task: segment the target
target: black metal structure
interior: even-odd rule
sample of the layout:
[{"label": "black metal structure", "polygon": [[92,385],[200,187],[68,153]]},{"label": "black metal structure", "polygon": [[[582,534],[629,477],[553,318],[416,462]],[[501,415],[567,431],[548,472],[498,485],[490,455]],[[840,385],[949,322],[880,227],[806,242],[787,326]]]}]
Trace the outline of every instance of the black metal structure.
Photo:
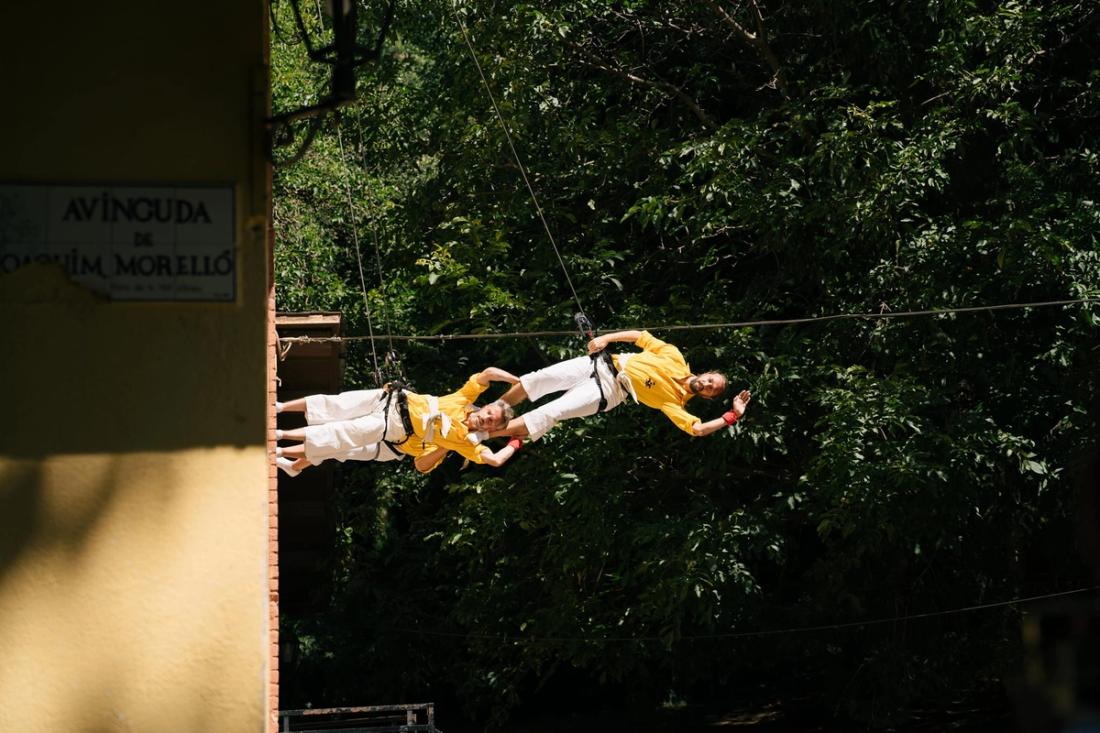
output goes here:
[{"label": "black metal structure", "polygon": [[325,708],[280,711],[280,731],[287,733],[422,733],[443,733],[435,726],[434,703]]},{"label": "black metal structure", "polygon": [[357,100],[355,70],[366,63],[378,59],[394,16],[396,0],[389,0],[374,43],[371,48],[358,44],[358,19],[356,0],[328,0],[332,31],[332,42],[322,46],[315,46],[303,19],[299,0],[289,0],[300,36],[312,61],[330,66],[332,70],[329,94],[318,103],[273,116],[267,120],[270,131],[270,147],[285,146],[293,143],[294,135],[289,125],[295,122],[311,118],[311,124],[299,149],[285,164],[291,164],[302,157],[316,135],[325,115]]}]

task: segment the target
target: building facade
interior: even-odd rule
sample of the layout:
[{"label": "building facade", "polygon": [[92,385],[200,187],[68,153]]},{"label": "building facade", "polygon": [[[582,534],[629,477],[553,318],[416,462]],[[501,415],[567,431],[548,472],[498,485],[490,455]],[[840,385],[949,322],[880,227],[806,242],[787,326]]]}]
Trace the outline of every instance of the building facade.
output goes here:
[{"label": "building facade", "polygon": [[0,460],[0,730],[74,733],[275,730],[278,674],[277,507],[268,450],[273,434],[274,359],[270,181],[265,126],[269,105],[266,2],[81,3],[64,0],[59,3],[7,3],[0,12],[6,111],[0,143],[0,313],[6,325],[0,368],[8,407]]}]

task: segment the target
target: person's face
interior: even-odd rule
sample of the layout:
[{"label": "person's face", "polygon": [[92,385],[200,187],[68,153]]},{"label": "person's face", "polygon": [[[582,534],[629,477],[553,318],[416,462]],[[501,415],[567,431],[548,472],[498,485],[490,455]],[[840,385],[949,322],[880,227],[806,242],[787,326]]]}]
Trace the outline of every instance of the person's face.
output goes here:
[{"label": "person's face", "polygon": [[502,428],[504,427],[504,422],[502,409],[496,405],[488,405],[470,413],[467,419],[467,425],[470,430],[485,430],[490,431]]},{"label": "person's face", "polygon": [[726,389],[727,385],[725,377],[719,373],[709,372],[692,378],[689,382],[689,389],[693,393],[708,399],[712,399],[721,395]]}]

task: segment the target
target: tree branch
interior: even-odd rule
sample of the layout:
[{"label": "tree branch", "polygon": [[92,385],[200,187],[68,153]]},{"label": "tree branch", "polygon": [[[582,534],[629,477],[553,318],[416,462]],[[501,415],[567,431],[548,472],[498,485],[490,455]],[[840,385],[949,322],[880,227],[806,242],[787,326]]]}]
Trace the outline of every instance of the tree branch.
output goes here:
[{"label": "tree branch", "polygon": [[779,61],[767,41],[763,17],[756,0],[750,0],[756,28],[756,33],[750,32],[731,15],[715,0],[703,0],[732,30],[735,35],[762,57],[772,72],[772,78],[768,85],[778,90],[786,96],[787,92],[787,82]]},{"label": "tree branch", "polygon": [[638,85],[662,90],[673,96],[686,106],[706,129],[715,129],[718,125],[693,98],[675,85],[667,81],[647,79],[622,69],[613,66],[603,60],[581,45],[568,39],[564,39],[566,43],[578,53],[588,65],[617,77]]}]

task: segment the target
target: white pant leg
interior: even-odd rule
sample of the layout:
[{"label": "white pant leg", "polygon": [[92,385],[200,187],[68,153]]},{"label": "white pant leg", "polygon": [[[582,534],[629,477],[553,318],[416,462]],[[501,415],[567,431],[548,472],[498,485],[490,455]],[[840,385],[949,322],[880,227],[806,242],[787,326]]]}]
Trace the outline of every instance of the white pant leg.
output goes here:
[{"label": "white pant leg", "polygon": [[304,442],[305,456],[312,463],[318,463],[326,459],[343,457],[348,452],[361,447],[378,443],[383,440],[386,427],[385,416],[380,412],[375,414],[352,419],[308,426],[304,428],[305,438]]},{"label": "white pant leg", "polygon": [[347,391],[336,395],[310,395],[305,398],[306,406],[305,415],[307,424],[314,425],[345,420],[349,420],[379,412],[385,400],[386,392],[381,389]]},{"label": "white pant leg", "polygon": [[380,442],[375,444],[364,446],[348,452],[344,460],[386,462],[394,460],[402,460],[405,454],[393,450],[385,442]]},{"label": "white pant leg", "polygon": [[403,459],[404,454],[395,451],[383,442],[377,443],[349,449],[341,455],[334,455],[327,457],[342,462],[347,460],[385,462]]},{"label": "white pant leg", "polygon": [[582,383],[586,380],[591,382],[592,363],[590,357],[584,356],[556,363],[546,368],[525,374],[520,377],[520,382],[528,396],[529,400],[533,402],[550,393],[566,391]]},{"label": "white pant leg", "polygon": [[[585,363],[586,374],[585,379],[566,391],[563,395],[522,415],[532,441],[538,440],[555,425],[562,420],[593,415],[598,411],[601,395],[600,389],[591,375],[592,369],[592,360],[588,357],[582,357]],[[623,392],[611,374],[606,364],[601,359],[598,369],[600,381],[607,404],[605,411],[609,411],[618,405],[623,401]]]}]

